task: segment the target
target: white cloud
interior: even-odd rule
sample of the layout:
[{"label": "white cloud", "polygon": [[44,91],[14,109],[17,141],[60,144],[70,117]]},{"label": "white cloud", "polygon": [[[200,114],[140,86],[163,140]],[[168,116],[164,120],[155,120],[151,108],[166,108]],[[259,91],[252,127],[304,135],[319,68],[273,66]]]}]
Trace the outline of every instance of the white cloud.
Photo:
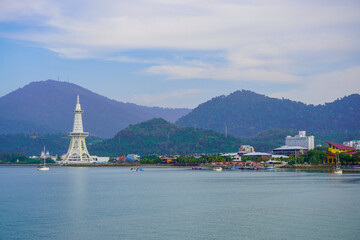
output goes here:
[{"label": "white cloud", "polygon": [[[313,95],[316,84],[325,85],[326,79],[341,78],[341,74],[349,74],[349,67],[359,64],[360,44],[360,3],[356,0],[333,1],[329,0],[316,1],[304,0],[299,1],[273,0],[238,1],[232,0],[131,0],[126,1],[110,0],[105,1],[89,0],[30,0],[24,1],[0,0],[0,23],[16,24],[20,27],[10,31],[0,30],[0,36],[35,43],[66,58],[94,58],[115,61],[148,64],[156,64],[146,69],[149,74],[162,75],[169,79],[209,79],[216,80],[265,82],[278,84],[295,83],[304,91],[309,91],[309,95]],[[183,51],[194,52],[191,60],[164,58],[156,56],[138,57],[123,54],[124,50],[145,50],[158,51],[176,50],[180,56]],[[197,55],[198,51],[209,52],[221,52],[216,58]],[[337,90],[345,93],[351,91],[347,85],[337,85]],[[329,88],[322,101],[334,95],[336,91]],[[303,99],[299,89],[287,94]],[[353,74],[347,79],[356,79]],[[339,72],[332,72],[335,67]]]},{"label": "white cloud", "polygon": [[283,97],[294,100],[301,101],[305,103],[312,104],[323,104],[326,102],[331,102],[342,96],[353,94],[355,93],[360,94],[360,66],[355,67],[344,70],[329,72],[330,73],[316,75],[308,77],[304,77],[303,81],[304,83],[303,85],[295,89],[282,92],[274,93],[270,96],[279,98]]},{"label": "white cloud", "polygon": [[172,107],[188,107],[192,108],[196,107],[196,103],[200,101],[198,100],[204,101],[208,100],[204,94],[209,92],[209,90],[201,89],[181,89],[173,91],[164,93],[156,94],[140,94],[133,96],[132,101],[138,104],[149,106]]},{"label": "white cloud", "polygon": [[290,83],[295,82],[300,78],[292,75],[286,74],[276,71],[260,69],[240,69],[232,66],[218,67],[211,66],[203,67],[180,66],[172,65],[161,65],[159,66],[153,66],[147,69],[147,72],[154,74],[164,75],[171,79],[209,79],[225,81],[241,81],[285,83]]},{"label": "white cloud", "polygon": [[[314,50],[325,47],[340,32],[352,32],[341,28],[345,25],[359,23],[359,5],[349,5],[333,6],[326,1],[319,4],[315,4],[311,2],[291,3],[287,1],[257,1],[253,3],[227,0],[219,1],[146,1],[142,0],[134,1],[107,1],[103,2],[95,1],[50,1],[42,0],[21,1],[3,0],[1,5],[5,6],[0,12],[0,19],[11,21],[33,19],[37,16],[47,17],[37,23],[52,29],[39,32],[22,32],[9,36],[41,43],[50,47],[63,48],[57,45],[74,45],[87,47],[112,48],[118,49],[143,48],[208,49],[231,49],[250,44],[265,42],[269,43],[274,42],[280,47],[284,44],[295,43],[295,48],[300,49],[305,42],[305,47]],[[322,30],[336,27],[340,28],[328,35],[323,35]],[[301,41],[301,37],[307,35],[311,41]],[[337,42],[330,47],[341,47]]]}]

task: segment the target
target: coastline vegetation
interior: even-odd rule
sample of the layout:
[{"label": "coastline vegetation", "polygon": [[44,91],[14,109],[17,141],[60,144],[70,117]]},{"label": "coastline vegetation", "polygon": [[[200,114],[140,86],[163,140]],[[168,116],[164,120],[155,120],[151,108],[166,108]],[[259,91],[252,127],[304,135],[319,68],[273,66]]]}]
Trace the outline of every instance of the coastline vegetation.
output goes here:
[{"label": "coastline vegetation", "polygon": [[[22,153],[0,153],[0,164],[39,164],[43,162],[43,159],[37,158],[31,158]],[[56,162],[50,158],[47,158],[45,163],[52,164]]]}]

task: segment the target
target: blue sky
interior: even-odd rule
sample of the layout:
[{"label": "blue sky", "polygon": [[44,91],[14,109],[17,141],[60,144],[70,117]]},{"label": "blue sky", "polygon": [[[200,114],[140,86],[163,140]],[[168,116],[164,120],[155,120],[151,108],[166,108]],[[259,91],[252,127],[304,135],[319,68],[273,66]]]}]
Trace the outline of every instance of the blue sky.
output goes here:
[{"label": "blue sky", "polygon": [[0,97],[33,81],[52,79],[71,82],[113,99],[150,106],[175,107],[193,107],[215,96],[227,94],[240,89],[246,89],[274,97],[282,97],[319,105],[353,93],[360,93],[360,1],[327,1],[217,0],[165,0],[100,1],[88,0],[69,1],[43,0],[1,0],[0,5]]}]

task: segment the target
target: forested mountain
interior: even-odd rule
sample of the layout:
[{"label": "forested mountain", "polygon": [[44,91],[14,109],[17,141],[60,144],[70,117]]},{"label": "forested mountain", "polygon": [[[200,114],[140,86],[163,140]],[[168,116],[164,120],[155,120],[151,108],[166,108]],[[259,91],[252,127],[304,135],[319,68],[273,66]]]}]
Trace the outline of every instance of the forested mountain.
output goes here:
[{"label": "forested mountain", "polygon": [[41,134],[58,133],[66,133],[71,131],[74,117],[73,111],[76,103],[76,96],[80,94],[80,102],[84,112],[83,116],[84,130],[89,131],[91,135],[103,137],[112,137],[120,130],[126,127],[130,124],[141,122],[156,117],[161,117],[173,122],[190,111],[189,109],[173,109],[154,107],[147,107],[129,103],[124,103],[109,99],[72,83],[48,80],[46,81],[34,82],[27,85],[0,98],[0,133],[37,133]]},{"label": "forested mountain", "polygon": [[304,130],[310,133],[324,135],[344,134],[350,132],[354,132],[360,130],[360,94],[354,94],[337,100],[333,102],[315,106],[289,100],[272,98],[249,91],[244,90],[237,91],[227,96],[222,96],[216,97],[200,105],[187,115],[180,118],[176,123],[183,126],[189,126],[213,130],[224,133],[226,126],[228,133],[238,136],[253,136],[260,132],[270,129],[283,129]]},{"label": "forested mountain", "polygon": [[[183,127],[172,124],[162,119],[153,119],[148,121],[131,126],[119,132],[115,137],[105,140],[90,136],[86,140],[89,151],[91,155],[107,156],[114,156],[125,155],[129,153],[136,153],[141,155],[156,154],[184,154],[210,152],[214,153],[219,152],[235,152],[240,145],[247,144],[254,146],[256,151],[267,152],[284,144],[284,136],[297,134],[295,130],[273,129],[267,130],[260,133],[253,137],[237,137],[229,136],[210,130],[197,129],[190,127]],[[68,136],[61,134],[31,135],[30,134],[0,134],[0,153],[23,153],[27,155],[39,155],[45,145],[51,155],[60,155],[65,154],[69,146],[70,140]],[[355,139],[360,135],[360,130],[352,134],[342,134],[327,136],[319,135],[315,135],[315,143],[325,145],[327,141],[341,143],[346,140]]]},{"label": "forested mountain", "polygon": [[211,130],[202,130],[189,127],[183,127],[172,124],[160,118],[156,118],[139,124],[133,125],[121,131],[113,138],[94,145],[89,149],[92,153],[99,154],[106,153],[112,155],[123,155],[131,153],[135,153],[143,155],[154,154],[181,154],[209,152],[234,152],[243,142],[241,139],[230,136],[226,137],[224,135]]}]

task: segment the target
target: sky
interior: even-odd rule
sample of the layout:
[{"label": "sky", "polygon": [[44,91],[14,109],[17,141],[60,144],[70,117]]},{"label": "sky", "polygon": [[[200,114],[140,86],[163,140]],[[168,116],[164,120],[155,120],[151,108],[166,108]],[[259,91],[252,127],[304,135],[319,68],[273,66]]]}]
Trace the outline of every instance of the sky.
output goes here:
[{"label": "sky", "polygon": [[216,96],[229,94],[237,90],[245,89],[272,97],[285,98],[310,104],[323,104],[354,93],[360,93],[360,1],[356,0],[298,0],[148,0],[76,0],[0,0],[0,97],[31,82],[52,79],[74,83],[112,99],[149,106],[192,108]]}]

